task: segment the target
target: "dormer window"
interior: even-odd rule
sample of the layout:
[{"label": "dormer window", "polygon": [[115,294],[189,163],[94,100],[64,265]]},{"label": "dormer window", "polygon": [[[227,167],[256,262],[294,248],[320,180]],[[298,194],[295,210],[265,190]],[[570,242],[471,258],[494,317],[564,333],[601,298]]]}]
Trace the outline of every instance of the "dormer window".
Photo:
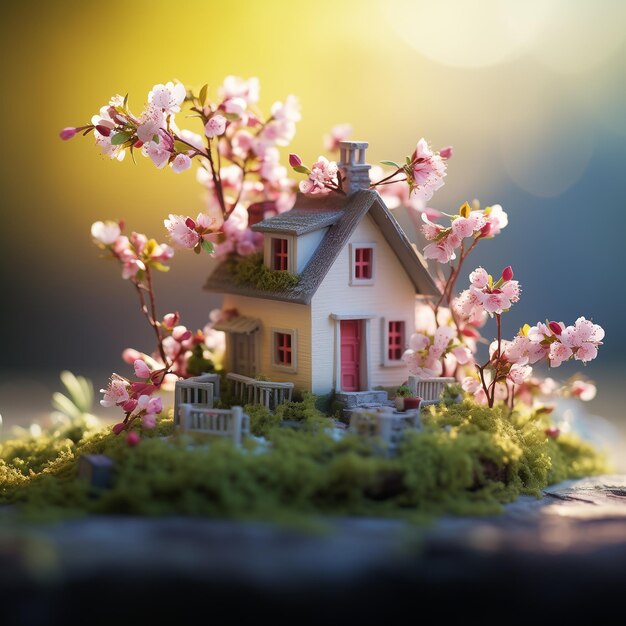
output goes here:
[{"label": "dormer window", "polygon": [[271,267],[274,270],[283,271],[287,271],[289,266],[288,260],[289,258],[289,243],[288,239],[282,238],[272,238]]},{"label": "dormer window", "polygon": [[374,284],[375,274],[375,243],[350,243],[350,259],[351,263],[350,272],[350,285],[370,285]]}]

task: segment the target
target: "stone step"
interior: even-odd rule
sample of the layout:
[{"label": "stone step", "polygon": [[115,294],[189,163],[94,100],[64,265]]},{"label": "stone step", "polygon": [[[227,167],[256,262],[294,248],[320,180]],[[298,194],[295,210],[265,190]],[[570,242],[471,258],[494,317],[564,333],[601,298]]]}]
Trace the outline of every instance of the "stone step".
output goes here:
[{"label": "stone step", "polygon": [[380,390],[369,390],[371,391],[353,392],[345,392],[345,391],[336,393],[335,399],[343,403],[345,408],[350,408],[361,407],[365,405],[372,405],[376,406],[385,405],[389,402],[387,392]]}]

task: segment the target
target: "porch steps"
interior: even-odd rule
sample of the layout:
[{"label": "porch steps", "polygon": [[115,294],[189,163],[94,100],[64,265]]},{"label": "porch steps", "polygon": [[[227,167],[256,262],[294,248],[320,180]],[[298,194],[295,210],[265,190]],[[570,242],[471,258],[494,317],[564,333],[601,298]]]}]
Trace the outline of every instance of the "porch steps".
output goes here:
[{"label": "porch steps", "polygon": [[378,390],[369,390],[371,391],[349,392],[344,391],[336,393],[335,398],[338,401],[343,403],[345,409],[359,408],[370,408],[389,405],[388,395],[386,391]]}]

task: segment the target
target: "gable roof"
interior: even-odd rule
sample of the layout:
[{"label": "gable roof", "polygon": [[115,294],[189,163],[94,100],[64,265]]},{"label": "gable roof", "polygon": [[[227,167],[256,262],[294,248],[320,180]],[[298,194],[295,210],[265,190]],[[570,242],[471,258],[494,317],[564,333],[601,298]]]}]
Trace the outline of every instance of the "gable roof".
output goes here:
[{"label": "gable roof", "polygon": [[280,291],[263,290],[247,285],[236,285],[226,261],[217,266],[205,285],[206,290],[304,304],[309,304],[339,254],[362,219],[369,213],[401,263],[417,292],[424,295],[436,295],[440,294],[428,270],[424,259],[407,238],[404,232],[377,192],[370,190],[361,190],[347,197],[331,196],[305,197],[299,193],[293,209],[264,221],[252,227],[255,231],[295,234],[301,234],[329,226],[327,233],[301,274],[297,284]]}]

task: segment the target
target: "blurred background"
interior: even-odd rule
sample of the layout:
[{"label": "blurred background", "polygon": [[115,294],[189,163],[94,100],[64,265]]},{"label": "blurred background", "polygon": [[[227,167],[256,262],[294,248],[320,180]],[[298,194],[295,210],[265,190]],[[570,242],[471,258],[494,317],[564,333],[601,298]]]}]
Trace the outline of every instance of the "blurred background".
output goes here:
[{"label": "blurred background", "polygon": [[[571,323],[581,314],[606,328],[606,346],[584,372],[598,383],[599,392],[590,409],[617,422],[623,417],[621,394],[626,382],[623,253],[626,236],[624,181],[626,173],[626,4],[619,0],[431,1],[421,0],[321,0],[309,5],[282,0],[225,2],[188,0],[184,3],[109,0],[106,4],[80,1],[12,3],[4,8],[0,32],[0,52],[4,61],[1,111],[3,121],[1,258],[3,342],[0,351],[0,410],[6,423],[35,420],[45,413],[60,370],[67,369],[93,378],[97,388],[104,385],[111,371],[128,372],[119,355],[126,346],[150,351],[153,340],[139,313],[132,288],[121,280],[118,266],[102,261],[88,234],[93,220],[124,217],[129,228],[166,240],[162,222],[168,213],[194,214],[203,208],[200,189],[191,170],[180,175],[158,170],[147,160],[116,162],[100,154],[91,138],[60,142],[57,131],[66,126],[85,124],[114,93],[129,94],[131,108],[140,111],[153,84],[175,79],[198,88],[207,81],[213,95],[227,74],[260,77],[262,111],[292,92],[300,98],[303,117],[291,149],[310,162],[323,152],[322,137],[335,123],[353,124],[353,138],[369,141],[368,161],[404,158],[422,135],[436,147],[455,146],[445,185],[430,204],[451,213],[466,199],[502,205],[509,215],[509,227],[497,238],[478,247],[468,271],[481,263],[494,274],[511,263],[525,291],[506,319],[506,335],[513,335],[519,326],[548,318]],[[210,309],[220,304],[200,289],[207,274],[206,258],[180,251],[169,274],[156,277],[161,314],[177,308],[188,327],[203,327]],[[554,371],[563,379],[582,366]]]}]

